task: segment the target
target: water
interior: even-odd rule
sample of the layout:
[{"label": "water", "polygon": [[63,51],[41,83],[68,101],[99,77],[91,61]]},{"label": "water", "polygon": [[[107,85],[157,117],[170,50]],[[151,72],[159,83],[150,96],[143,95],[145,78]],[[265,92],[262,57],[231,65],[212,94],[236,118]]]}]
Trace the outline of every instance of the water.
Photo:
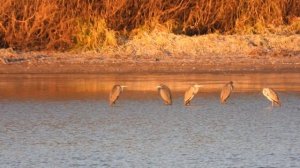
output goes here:
[{"label": "water", "polygon": [[[178,75],[137,76],[133,75],[118,77],[111,75],[98,76],[94,75],[64,75],[60,76],[50,75],[6,75],[0,76],[0,167],[300,167],[300,79],[298,74],[256,74],[247,80],[238,74],[224,75],[213,74],[195,75],[189,77]],[[187,107],[183,106],[182,93],[187,80],[207,85],[194,99],[191,106]],[[164,106],[157,94],[152,88],[154,84],[161,83],[162,77],[174,92],[174,102],[172,106]],[[124,83],[129,86],[140,86],[134,89],[128,88],[120,98],[115,108],[108,107],[107,95],[112,83]],[[226,105],[219,104],[219,87],[221,83],[230,79],[237,83],[236,90]],[[269,84],[278,91],[283,104],[282,108],[272,108],[270,102],[261,95],[260,88]]]}]

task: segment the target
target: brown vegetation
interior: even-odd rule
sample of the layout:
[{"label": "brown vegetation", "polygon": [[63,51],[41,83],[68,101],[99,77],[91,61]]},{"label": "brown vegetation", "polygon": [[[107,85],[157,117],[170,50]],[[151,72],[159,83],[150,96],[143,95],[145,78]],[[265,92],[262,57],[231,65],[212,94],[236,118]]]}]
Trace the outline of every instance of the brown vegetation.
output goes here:
[{"label": "brown vegetation", "polygon": [[147,0],[143,1],[135,0],[55,0],[51,1],[47,0],[0,0],[0,47],[10,47],[19,50],[42,50],[46,49],[55,50],[66,50],[73,49],[98,51],[108,45],[124,44],[125,40],[144,31],[151,31],[155,29],[159,29],[177,34],[194,35],[213,33],[232,34],[283,33],[300,34],[300,0],[203,0],[167,0],[163,1],[155,0]]}]

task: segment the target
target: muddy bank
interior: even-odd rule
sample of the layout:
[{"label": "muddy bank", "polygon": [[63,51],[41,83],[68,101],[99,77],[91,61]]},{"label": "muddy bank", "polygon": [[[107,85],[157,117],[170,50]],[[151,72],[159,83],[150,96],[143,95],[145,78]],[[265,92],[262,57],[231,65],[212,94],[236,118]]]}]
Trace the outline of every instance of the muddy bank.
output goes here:
[{"label": "muddy bank", "polygon": [[191,37],[162,33],[148,34],[129,40],[123,45],[106,48],[98,52],[81,52],[77,51],[60,53],[48,51],[30,52],[18,52],[11,49],[0,49],[0,73],[157,73],[220,72],[239,72],[243,71],[247,72],[264,71],[287,71],[300,72],[300,35],[251,35],[245,36],[233,35],[229,36],[215,35],[211,35]]},{"label": "muddy bank", "polygon": [[113,73],[192,73],[204,73],[209,72],[213,73],[224,72],[272,72],[276,71],[281,72],[300,72],[300,65],[293,63],[268,64],[262,63],[246,63],[236,64],[234,63],[213,65],[209,64],[202,64],[201,62],[191,63],[174,63],[120,63],[86,64],[56,64],[52,63],[50,64],[28,65],[19,64],[17,65],[1,65],[0,69],[0,73],[4,74],[21,73],[98,73],[102,74]]}]

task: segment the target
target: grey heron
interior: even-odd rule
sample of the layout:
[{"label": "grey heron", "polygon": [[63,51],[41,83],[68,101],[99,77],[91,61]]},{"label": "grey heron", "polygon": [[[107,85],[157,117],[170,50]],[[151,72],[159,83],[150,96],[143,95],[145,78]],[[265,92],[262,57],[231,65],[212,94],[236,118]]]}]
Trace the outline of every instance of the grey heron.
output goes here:
[{"label": "grey heron", "polygon": [[125,86],[126,87],[128,86],[118,85],[114,85],[110,93],[109,98],[109,102],[110,106],[111,106],[116,103],[117,100],[122,92],[123,92]]},{"label": "grey heron", "polygon": [[262,92],[265,97],[272,102],[272,106],[277,105],[281,106],[281,102],[277,93],[271,88],[263,88]]},{"label": "grey heron", "polygon": [[226,83],[223,87],[221,91],[220,98],[221,103],[226,103],[227,99],[230,97],[231,93],[234,88],[233,83],[231,80],[230,82]]},{"label": "grey heron", "polygon": [[164,102],[164,104],[169,105],[173,104],[172,103],[172,101],[171,90],[165,85],[161,84],[157,86],[158,91],[160,95]]},{"label": "grey heron", "polygon": [[188,106],[193,98],[198,92],[200,87],[202,87],[202,85],[199,85],[195,84],[190,87],[189,88],[185,93],[184,96],[184,105]]}]

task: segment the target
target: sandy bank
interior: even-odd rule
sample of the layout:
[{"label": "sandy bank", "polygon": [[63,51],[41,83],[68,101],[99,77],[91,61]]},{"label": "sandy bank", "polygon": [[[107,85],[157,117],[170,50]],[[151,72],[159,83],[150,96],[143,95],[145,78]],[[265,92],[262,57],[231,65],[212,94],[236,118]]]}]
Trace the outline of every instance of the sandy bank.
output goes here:
[{"label": "sandy bank", "polygon": [[261,71],[293,71],[300,72],[300,35],[243,35],[210,35],[190,37],[159,32],[153,32],[149,34],[144,34],[128,40],[122,45],[105,48],[98,52],[67,52],[61,53],[49,51],[29,52],[19,52],[8,49],[0,49],[0,73],[173,73],[204,72]]}]

